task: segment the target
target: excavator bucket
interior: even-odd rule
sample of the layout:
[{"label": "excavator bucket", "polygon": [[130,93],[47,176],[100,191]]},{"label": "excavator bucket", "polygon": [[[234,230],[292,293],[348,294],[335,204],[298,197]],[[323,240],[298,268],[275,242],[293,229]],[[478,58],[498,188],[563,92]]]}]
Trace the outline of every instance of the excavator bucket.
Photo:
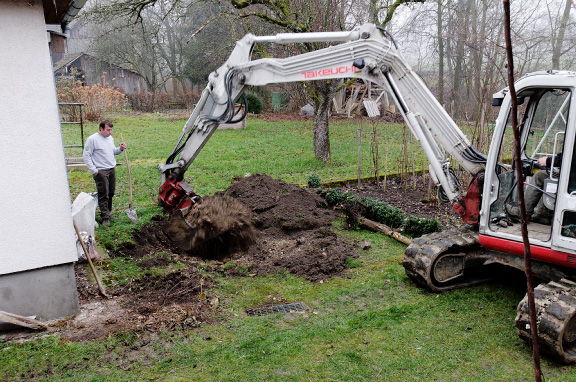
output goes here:
[{"label": "excavator bucket", "polygon": [[224,258],[239,250],[245,249],[257,239],[256,231],[252,224],[251,211],[244,205],[234,198],[227,196],[214,196],[202,198],[195,204],[190,207],[176,211],[171,214],[169,223],[165,232],[172,241],[181,249],[203,258],[218,259]]}]

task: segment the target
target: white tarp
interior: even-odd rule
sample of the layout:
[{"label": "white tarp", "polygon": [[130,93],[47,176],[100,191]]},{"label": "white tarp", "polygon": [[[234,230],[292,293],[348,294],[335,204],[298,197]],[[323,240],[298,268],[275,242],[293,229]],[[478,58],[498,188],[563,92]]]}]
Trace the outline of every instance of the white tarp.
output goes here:
[{"label": "white tarp", "polygon": [[[82,239],[89,253],[92,260],[99,260],[99,256],[94,247],[95,243],[94,237],[95,235],[95,228],[97,225],[95,218],[97,203],[97,199],[95,195],[81,192],[74,201],[72,205],[72,216]],[[86,260],[85,254],[79,239],[76,243],[79,260]]]}]

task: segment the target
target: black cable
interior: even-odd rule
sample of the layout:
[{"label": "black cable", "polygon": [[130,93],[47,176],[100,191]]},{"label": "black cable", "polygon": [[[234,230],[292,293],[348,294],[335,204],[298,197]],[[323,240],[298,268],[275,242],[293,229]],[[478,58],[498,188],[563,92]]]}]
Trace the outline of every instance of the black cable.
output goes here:
[{"label": "black cable", "polygon": [[[237,74],[237,70],[231,70],[227,72],[224,82],[226,94],[227,97],[225,102],[219,105],[222,105],[226,104],[226,110],[218,117],[202,115],[203,118],[215,122],[219,124],[224,123],[236,123],[241,121],[247,116],[247,98],[245,93],[242,94],[242,103],[244,107],[243,113],[238,120],[233,119],[241,110],[235,111],[234,102],[232,97],[233,83],[232,78]],[[191,136],[194,130],[192,130],[188,135],[185,141],[176,149],[172,153],[166,160],[166,164],[172,164],[177,155],[181,153]],[[214,103],[217,103],[213,96]]]},{"label": "black cable", "polygon": [[394,38],[393,37],[387,30],[380,26],[376,26],[377,28],[378,29],[384,32],[390,38],[394,45],[396,49],[398,49],[398,45],[396,43]]},{"label": "black cable", "polygon": [[[243,114],[242,114],[239,119],[233,120],[228,121],[227,123],[236,123],[241,121],[245,119],[246,118],[248,105],[247,104],[247,97],[245,93],[243,93],[242,96],[242,102],[240,103],[240,107],[238,111],[235,111],[232,117],[238,115],[239,111],[243,109]],[[244,105],[244,108],[242,108],[242,105]]]},{"label": "black cable", "polygon": [[167,159],[166,162],[166,164],[172,164],[176,156],[183,150],[187,143],[187,142],[190,138],[192,133],[190,132],[187,137],[185,141],[176,149],[170,155]]}]

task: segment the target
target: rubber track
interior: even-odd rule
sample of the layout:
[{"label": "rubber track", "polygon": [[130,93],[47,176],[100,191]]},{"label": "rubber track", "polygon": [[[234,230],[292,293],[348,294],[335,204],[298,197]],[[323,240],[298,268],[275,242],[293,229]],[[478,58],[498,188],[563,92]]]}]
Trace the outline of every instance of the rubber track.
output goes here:
[{"label": "rubber track", "polygon": [[[576,282],[566,279],[538,285],[534,290],[539,342],[542,350],[566,363],[576,362],[576,338],[572,338],[570,343],[563,343],[565,330],[574,317],[576,310]],[[529,321],[530,323],[527,294],[519,304],[517,309],[516,326],[519,337],[530,343],[531,335]],[[574,322],[572,322],[570,333],[575,334]]]},{"label": "rubber track", "polygon": [[468,229],[450,230],[430,234],[412,240],[412,242],[405,251],[403,263],[406,273],[416,284],[429,290],[435,292],[459,288],[475,284],[478,281],[468,282],[466,279],[461,282],[442,286],[435,285],[431,277],[431,271],[434,263],[440,255],[448,251],[452,253],[456,252],[460,252],[460,249],[471,249],[471,247],[479,246],[478,238],[478,234]]}]

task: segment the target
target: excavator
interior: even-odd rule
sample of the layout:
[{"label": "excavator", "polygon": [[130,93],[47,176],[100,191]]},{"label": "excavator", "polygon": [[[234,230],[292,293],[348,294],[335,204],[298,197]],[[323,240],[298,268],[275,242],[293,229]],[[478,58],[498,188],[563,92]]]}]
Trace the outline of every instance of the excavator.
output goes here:
[{"label": "excavator", "polygon": [[[484,155],[476,149],[404,58],[392,36],[382,28],[372,24],[364,24],[350,31],[278,34],[273,36],[256,36],[249,34],[239,40],[226,62],[212,73],[197,105],[183,128],[182,135],[165,163],[158,165],[162,180],[158,200],[165,210],[173,215],[185,216],[177,212],[194,210],[200,198],[183,179],[186,171],[220,124],[240,121],[246,114],[234,108],[248,86],[262,86],[266,84],[334,79],[356,79],[370,82],[385,90],[396,104],[413,136],[420,144],[429,162],[429,172],[438,189],[440,199],[453,205],[467,227],[430,234],[414,239],[405,252],[403,263],[406,273],[417,285],[435,293],[485,282],[500,274],[495,269],[524,270],[524,250],[520,227],[510,209],[517,205],[517,187],[535,187],[541,195],[537,208],[550,217],[549,223],[533,220],[528,225],[533,273],[540,283],[535,289],[540,347],[564,363],[576,362],[576,157],[575,149],[576,125],[576,73],[565,71],[542,71],[525,75],[515,83],[521,126],[521,164],[512,160],[511,96],[507,87],[493,95],[493,106],[499,109],[488,154]],[[290,57],[251,59],[255,44],[284,44],[322,43],[323,48]],[[528,305],[526,297],[518,304],[516,322],[518,336],[530,342]],[[470,184],[463,188],[451,164],[453,160],[472,176]],[[540,170],[545,172],[544,186],[540,186],[530,181]],[[521,166],[527,182],[516,180],[515,166]],[[546,168],[538,163],[543,156],[557,158]],[[188,224],[192,236],[195,226]]]}]

